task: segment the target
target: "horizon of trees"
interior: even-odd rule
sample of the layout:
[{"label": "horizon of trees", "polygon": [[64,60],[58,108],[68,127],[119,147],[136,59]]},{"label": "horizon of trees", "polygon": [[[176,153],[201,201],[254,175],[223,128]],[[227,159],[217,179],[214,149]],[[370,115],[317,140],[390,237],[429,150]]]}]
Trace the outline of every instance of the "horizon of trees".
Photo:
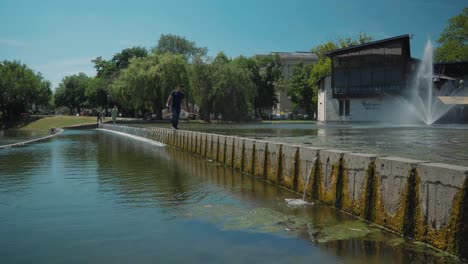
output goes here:
[{"label": "horizon of trees", "polygon": [[[106,110],[116,104],[125,115],[135,116],[139,113],[152,112],[161,118],[167,96],[177,84],[185,84],[188,103],[199,106],[200,117],[207,120],[211,114],[225,121],[241,121],[266,115],[265,110],[274,107],[278,101],[277,94],[278,90],[285,90],[297,109],[301,109],[311,116],[315,113],[317,101],[317,81],[330,73],[330,60],[324,53],[336,49],[372,41],[373,38],[365,34],[359,34],[356,39],[346,38],[319,44],[310,50],[318,55],[318,61],[312,65],[297,64],[290,79],[285,81],[281,74],[281,63],[278,55],[260,55],[249,57],[242,56],[230,58],[220,51],[215,58],[207,56],[208,47],[199,47],[196,43],[181,36],[163,33],[154,47],[147,48],[138,46],[124,49],[114,54],[110,61],[97,56],[93,61],[96,72],[96,76],[88,76],[82,73],[64,77],[53,93],[51,83],[19,61],[0,61],[0,119],[2,123],[18,119],[21,113],[28,112],[48,111],[58,107],[65,107],[71,115],[85,109]],[[448,24],[437,41],[438,45],[434,53],[434,62],[461,61],[468,61],[468,8],[464,8],[462,13],[449,19]]]}]

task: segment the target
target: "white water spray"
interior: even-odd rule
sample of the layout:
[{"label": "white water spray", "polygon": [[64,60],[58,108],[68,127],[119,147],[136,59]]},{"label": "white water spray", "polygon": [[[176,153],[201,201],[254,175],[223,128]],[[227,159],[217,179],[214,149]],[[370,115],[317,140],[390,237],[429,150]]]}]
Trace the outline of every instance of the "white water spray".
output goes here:
[{"label": "white water spray", "polygon": [[303,205],[314,204],[305,201],[306,195],[307,187],[309,183],[312,171],[315,165],[317,159],[317,155],[312,162],[312,165],[308,171],[306,179],[306,182],[304,186],[303,194],[302,199],[289,199],[291,198],[285,199],[285,200],[289,206],[296,206]]},{"label": "white water spray", "polygon": [[421,121],[427,125],[430,125],[436,121],[449,111],[454,106],[445,104],[437,97],[442,96],[452,96],[456,94],[456,89],[450,85],[443,85],[442,87],[434,89],[433,80],[434,76],[433,71],[433,47],[431,41],[428,40],[425,47],[423,58],[418,67],[417,72],[410,87],[411,91],[407,103],[407,107],[411,113],[415,115],[418,120]]}]

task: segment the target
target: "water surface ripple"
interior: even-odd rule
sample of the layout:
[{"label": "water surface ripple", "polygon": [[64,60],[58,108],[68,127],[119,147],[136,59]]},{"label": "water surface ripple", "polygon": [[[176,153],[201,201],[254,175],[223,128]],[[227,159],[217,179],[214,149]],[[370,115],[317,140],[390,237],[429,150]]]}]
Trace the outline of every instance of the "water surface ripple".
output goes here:
[{"label": "water surface ripple", "polygon": [[0,151],[0,263],[254,263],[393,263],[456,262],[456,260],[418,244],[380,230],[350,216],[321,205],[288,207],[285,198],[300,198],[301,196],[252,177],[183,152],[166,147],[158,147],[119,135],[94,130],[90,131],[68,131],[50,140],[22,147]]}]

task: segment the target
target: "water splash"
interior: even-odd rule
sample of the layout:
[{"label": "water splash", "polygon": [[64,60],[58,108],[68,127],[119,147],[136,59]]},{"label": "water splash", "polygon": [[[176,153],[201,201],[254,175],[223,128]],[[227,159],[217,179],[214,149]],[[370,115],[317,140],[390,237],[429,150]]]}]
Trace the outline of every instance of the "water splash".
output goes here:
[{"label": "water splash", "polygon": [[454,89],[453,85],[448,84],[435,88],[433,82],[434,78],[433,69],[433,46],[430,40],[428,40],[425,47],[423,58],[419,65],[411,85],[410,90],[409,98],[407,101],[407,107],[412,114],[416,117],[416,119],[428,125],[432,124],[448,112],[453,106],[444,104],[438,97],[441,96],[452,96],[456,94],[456,89]]},{"label": "water splash", "polygon": [[317,158],[317,155],[312,162],[312,165],[308,171],[306,179],[306,182],[304,186],[303,194],[302,199],[290,199],[292,198],[285,199],[285,200],[289,207],[290,206],[296,206],[307,205],[311,205],[314,203],[308,202],[305,200],[306,196],[307,187],[309,183],[311,174],[316,162]]}]

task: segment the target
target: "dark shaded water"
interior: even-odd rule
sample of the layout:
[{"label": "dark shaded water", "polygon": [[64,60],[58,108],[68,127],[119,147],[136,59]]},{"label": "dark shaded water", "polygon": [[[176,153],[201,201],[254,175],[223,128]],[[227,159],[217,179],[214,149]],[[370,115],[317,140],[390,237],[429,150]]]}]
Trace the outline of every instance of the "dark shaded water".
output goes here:
[{"label": "dark shaded water", "polygon": [[299,198],[299,195],[183,152],[124,137],[106,131],[68,131],[51,140],[18,148],[0,150],[0,263],[251,263],[359,263],[456,262],[451,258],[423,246],[382,231],[350,216],[319,204],[300,207],[289,207],[284,198]]},{"label": "dark shaded water", "polygon": [[0,130],[0,146],[5,145],[26,141],[46,136],[48,135],[48,131],[41,131],[21,130]]},{"label": "dark shaded water", "polygon": [[[377,154],[387,156],[394,156],[464,166],[468,166],[468,125],[444,125],[422,126],[404,126],[368,124],[353,124],[319,125],[311,123],[307,124],[270,124],[266,123],[260,124],[212,124],[182,123],[179,128],[190,130],[255,138],[261,138],[273,141],[296,144],[303,144],[311,146],[344,150],[362,153]],[[148,124],[139,126],[169,126],[165,124]]]}]

